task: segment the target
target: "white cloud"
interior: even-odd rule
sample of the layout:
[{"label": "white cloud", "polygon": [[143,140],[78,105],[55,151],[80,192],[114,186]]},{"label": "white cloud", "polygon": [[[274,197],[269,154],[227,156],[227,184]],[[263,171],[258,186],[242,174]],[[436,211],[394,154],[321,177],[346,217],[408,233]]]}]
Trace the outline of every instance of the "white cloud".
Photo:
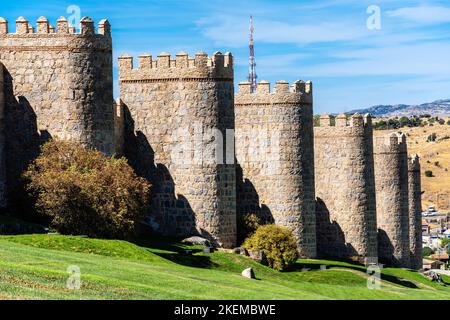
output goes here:
[{"label": "white cloud", "polygon": [[433,24],[444,23],[450,23],[450,7],[438,6],[418,6],[416,7],[406,7],[391,11],[387,11],[387,16],[396,18],[400,18],[408,20],[419,23]]},{"label": "white cloud", "polygon": [[[347,21],[331,22],[319,22],[312,24],[298,24],[261,19],[255,21],[255,41],[262,43],[269,43],[276,44],[280,43],[303,44],[356,40],[371,35],[367,29],[365,23],[352,23]],[[248,19],[244,17],[217,16],[217,17],[205,19],[198,21],[197,25],[205,36],[222,45],[233,47],[239,47],[245,45],[248,40]]]}]

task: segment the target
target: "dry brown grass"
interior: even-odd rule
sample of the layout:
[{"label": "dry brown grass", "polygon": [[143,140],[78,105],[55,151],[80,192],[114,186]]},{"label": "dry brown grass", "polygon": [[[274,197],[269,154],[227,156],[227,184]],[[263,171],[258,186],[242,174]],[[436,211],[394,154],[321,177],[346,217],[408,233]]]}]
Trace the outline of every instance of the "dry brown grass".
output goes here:
[{"label": "dry brown grass", "polygon": [[[424,210],[430,205],[434,205],[438,209],[442,211],[450,211],[450,125],[442,125],[437,124],[431,126],[412,128],[403,128],[399,130],[387,130],[383,131],[379,130],[375,131],[376,136],[382,135],[391,132],[400,131],[408,135],[408,148],[409,154],[417,154],[421,157],[422,175],[422,184],[423,198],[422,205]],[[436,132],[437,138],[437,142],[427,142],[427,137]],[[433,171],[433,177],[427,177],[423,174],[428,170]],[[448,136],[448,139],[441,138]]]}]

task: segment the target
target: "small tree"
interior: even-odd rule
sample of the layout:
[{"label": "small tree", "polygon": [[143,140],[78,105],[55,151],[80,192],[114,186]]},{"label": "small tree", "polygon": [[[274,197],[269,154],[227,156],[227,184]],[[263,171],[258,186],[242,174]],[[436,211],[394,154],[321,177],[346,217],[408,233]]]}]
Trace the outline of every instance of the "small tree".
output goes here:
[{"label": "small tree", "polygon": [[273,225],[268,225],[260,226],[253,235],[248,238],[243,245],[246,249],[253,250],[262,250],[267,258],[268,265],[272,268],[281,271],[287,268],[297,260],[298,256],[297,245],[291,231],[285,228],[279,226]]},{"label": "small tree", "polygon": [[407,117],[401,117],[399,121],[401,127],[409,126],[410,124],[410,119]]},{"label": "small tree", "polygon": [[134,231],[137,223],[142,217],[147,204],[149,185],[144,179],[137,177],[125,159],[108,158],[100,152],[86,149],[74,142],[58,141],[51,141],[43,145],[41,154],[29,167],[24,176],[28,181],[28,188],[36,198],[36,206],[38,211],[51,219],[51,224],[55,229],[64,234],[85,234],[91,237],[118,238],[124,238],[130,236]]},{"label": "small tree", "polygon": [[450,244],[450,238],[443,238],[441,241],[441,247],[444,248],[448,245]]},{"label": "small tree", "polygon": [[433,177],[433,172],[430,170],[426,170],[425,172],[425,176],[428,177]]},{"label": "small tree", "polygon": [[433,254],[434,254],[434,250],[429,247],[424,247],[422,253],[423,257],[427,257]]}]

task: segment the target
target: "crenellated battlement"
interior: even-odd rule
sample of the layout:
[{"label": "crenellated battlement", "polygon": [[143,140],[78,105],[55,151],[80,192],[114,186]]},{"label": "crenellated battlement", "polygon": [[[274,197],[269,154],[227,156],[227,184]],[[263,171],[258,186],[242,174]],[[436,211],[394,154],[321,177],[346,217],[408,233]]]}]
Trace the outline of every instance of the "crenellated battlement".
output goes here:
[{"label": "crenellated battlement", "polygon": [[192,80],[208,78],[212,78],[232,81],[234,75],[233,66],[233,58],[232,54],[228,52],[224,54],[217,52],[210,56],[203,52],[197,52],[194,57],[189,56],[186,52],[179,52],[174,58],[168,53],[162,52],[154,59],[152,55],[148,54],[139,55],[139,67],[135,69],[134,58],[129,55],[123,55],[119,57],[119,73],[121,82],[147,82],[158,81],[163,79],[186,80]]},{"label": "crenellated battlement", "polygon": [[251,90],[251,82],[239,82],[239,89],[235,100],[237,105],[258,104],[297,104],[301,103],[306,104],[312,104],[312,82],[310,81],[305,82],[300,80],[295,81],[291,86],[288,81],[281,80],[276,82],[272,91],[271,88],[271,84],[267,81],[260,81],[257,86],[256,92],[252,93]]},{"label": "crenellated battlement", "polygon": [[422,205],[421,174],[420,157],[416,154],[415,154],[408,157],[408,180],[409,228],[409,245],[411,268],[418,270],[423,267],[422,260],[423,255],[422,236]]},{"label": "crenellated battlement", "polygon": [[320,124],[314,128],[314,155],[316,195],[317,199],[316,214],[318,245],[318,253],[322,256],[356,259],[362,263],[370,262],[371,257],[377,257],[377,238],[374,184],[373,167],[373,134],[371,116],[357,113],[352,115],[340,114],[334,117],[325,113],[320,116]]},{"label": "crenellated battlement", "polygon": [[405,133],[394,132],[374,137],[374,158],[375,182],[377,199],[383,199],[377,202],[377,226],[380,234],[387,234],[378,238],[378,249],[379,259],[390,265],[409,268],[410,264],[409,221],[409,203],[408,170],[407,139]]},{"label": "crenellated battlement", "polygon": [[320,127],[333,127],[337,128],[354,127],[365,127],[372,128],[372,118],[370,114],[363,115],[356,113],[348,117],[342,113],[335,117],[331,116],[324,112],[320,117]]},{"label": "crenellated battlement", "polygon": [[375,151],[379,153],[407,153],[407,136],[403,133],[392,133],[385,136],[379,136],[375,137],[374,145],[375,147]]},{"label": "crenellated battlement", "polygon": [[[292,84],[286,81],[277,81],[272,90],[269,81],[259,81],[256,92],[252,92],[250,82],[241,82],[234,100],[236,155],[236,159],[242,172],[237,188],[237,209],[240,217],[253,212],[264,221],[273,219],[274,224],[290,228],[296,238],[300,257],[316,257],[314,170],[312,92],[312,83],[298,80]],[[270,213],[268,218],[266,211]]]},{"label": "crenellated battlement", "polygon": [[[98,34],[95,29],[94,21],[86,16],[80,20],[80,29],[78,33],[65,17],[60,17],[53,25],[46,17],[41,16],[32,24],[24,17],[19,17],[11,27],[5,18],[0,18],[0,60],[5,67],[6,92],[4,121],[7,128],[5,135],[9,150],[7,162],[11,163],[7,171],[7,178],[13,188],[24,167],[34,155],[35,140],[33,135],[28,135],[19,141],[16,136],[22,136],[24,127],[48,133],[52,138],[74,140],[108,154],[113,154],[114,132],[114,122],[112,104],[113,94],[112,49],[111,27],[107,20],[102,20],[98,25]],[[16,106],[26,100],[29,111],[34,116],[34,120],[23,114],[25,110]],[[14,119],[21,119],[20,123]]]},{"label": "crenellated battlement", "polygon": [[83,17],[80,21],[80,30],[77,34],[75,27],[69,24],[67,19],[62,16],[56,21],[56,26],[51,24],[46,17],[42,16],[36,21],[36,27],[33,27],[27,19],[22,16],[15,21],[15,33],[10,32],[8,21],[4,18],[0,16],[0,37],[15,37],[20,36],[35,37],[47,35],[56,37],[63,35],[72,35],[91,36],[98,35],[110,37],[111,35],[111,26],[108,20],[104,19],[99,22],[97,34],[95,30],[94,21],[88,17]]}]

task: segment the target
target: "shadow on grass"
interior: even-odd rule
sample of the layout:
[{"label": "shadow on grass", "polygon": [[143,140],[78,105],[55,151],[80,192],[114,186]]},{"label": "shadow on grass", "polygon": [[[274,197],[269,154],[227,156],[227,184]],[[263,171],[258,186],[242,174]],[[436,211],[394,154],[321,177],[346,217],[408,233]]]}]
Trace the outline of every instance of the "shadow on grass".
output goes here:
[{"label": "shadow on grass", "polygon": [[[221,267],[212,261],[210,257],[206,255],[198,255],[202,250],[203,246],[195,246],[183,244],[176,238],[155,237],[150,239],[143,239],[132,241],[137,245],[147,248],[148,250],[164,259],[171,261],[180,265],[197,268],[210,269]],[[284,272],[286,273],[295,272],[302,272],[305,268],[313,271],[317,271],[321,270],[322,266],[326,265],[327,269],[347,269],[365,273],[367,269],[364,265],[356,262],[343,259],[334,259],[333,260],[337,264],[331,264],[316,262],[297,262]],[[414,282],[403,279],[397,276],[385,274],[381,273],[381,280],[407,288],[417,289],[419,288]],[[186,250],[190,251],[188,254]],[[409,272],[415,272],[411,270]]]},{"label": "shadow on grass", "polygon": [[137,240],[134,241],[135,244],[149,249],[152,253],[161,257],[162,258],[184,266],[198,268],[211,269],[218,266],[211,261],[210,257],[202,255],[194,255],[203,251],[201,246],[193,246],[180,243],[178,239],[170,238],[151,238],[153,239]]},{"label": "shadow on grass", "polygon": [[[351,263],[353,265],[342,265],[338,264],[334,265],[333,264],[313,263],[303,263],[297,262],[290,268],[289,272],[297,271],[301,271],[305,268],[315,271],[321,270],[322,266],[326,265],[327,269],[339,268],[340,269],[346,269],[358,271],[364,273],[368,270],[366,268],[363,264],[355,263],[356,262],[340,259],[333,259],[339,262]],[[396,276],[381,273],[381,279],[388,282],[408,288],[416,289],[420,288],[413,282],[409,281]],[[415,271],[410,270],[411,272]]]}]

